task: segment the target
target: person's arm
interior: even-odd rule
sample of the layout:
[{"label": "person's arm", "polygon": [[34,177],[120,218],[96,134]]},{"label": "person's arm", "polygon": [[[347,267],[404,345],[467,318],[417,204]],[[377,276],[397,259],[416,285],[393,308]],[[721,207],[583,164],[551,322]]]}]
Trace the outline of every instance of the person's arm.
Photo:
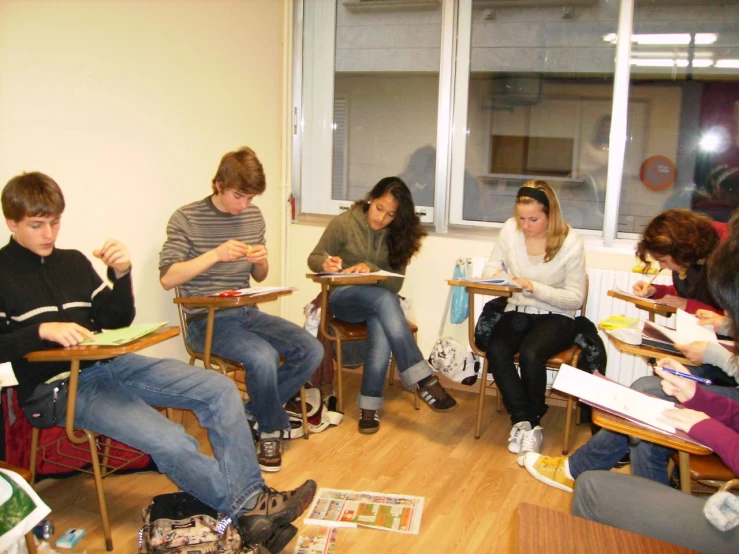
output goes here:
[{"label": "person's arm", "polygon": [[[315,273],[327,271],[333,271],[340,267],[342,262],[341,257],[344,247],[342,225],[337,216],[330,221],[312,252],[310,254],[307,261],[309,269]],[[329,254],[334,259],[329,261]]]},{"label": "person's arm", "polygon": [[719,309],[716,307],[708,304],[695,299],[688,298],[686,304],[685,311],[689,313],[694,314],[699,310],[717,311]]},{"label": "person's arm", "polygon": [[670,285],[663,285],[653,284],[650,286],[654,287],[655,291],[653,295],[649,298],[655,299],[659,299],[667,295],[680,296],[674,286]]},{"label": "person's arm", "polygon": [[562,310],[576,310],[581,307],[583,302],[586,277],[584,244],[580,237],[575,237],[575,241],[568,252],[559,252],[558,255],[567,255],[564,265],[565,281],[562,287],[556,287],[532,281],[533,287],[533,292],[529,294],[539,301]]},{"label": "person's arm", "polygon": [[90,317],[100,329],[114,329],[130,325],[135,316],[135,309],[131,275],[131,263],[129,251],[123,244],[116,240],[111,239],[105,242],[101,248],[93,251],[93,255],[103,261],[107,267],[107,278],[112,284],[112,288],[105,285],[96,272],[87,258],[80,253],[80,265],[86,264],[90,274],[90,288],[92,292]]}]

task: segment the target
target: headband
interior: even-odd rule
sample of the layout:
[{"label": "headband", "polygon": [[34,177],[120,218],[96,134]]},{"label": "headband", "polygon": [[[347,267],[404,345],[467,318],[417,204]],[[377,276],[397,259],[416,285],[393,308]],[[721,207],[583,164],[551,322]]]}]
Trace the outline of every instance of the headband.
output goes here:
[{"label": "headband", "polygon": [[550,206],[548,196],[544,192],[539,189],[531,187],[523,186],[518,191],[517,195],[517,199],[522,197],[526,197],[531,198],[544,205],[548,210]]}]

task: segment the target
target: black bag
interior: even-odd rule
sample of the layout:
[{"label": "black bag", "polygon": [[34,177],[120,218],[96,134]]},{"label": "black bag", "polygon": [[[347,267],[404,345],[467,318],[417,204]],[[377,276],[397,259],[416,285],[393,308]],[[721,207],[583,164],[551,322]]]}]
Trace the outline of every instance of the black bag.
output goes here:
[{"label": "black bag", "polygon": [[23,404],[22,409],[31,426],[42,429],[64,424],[66,416],[68,389],[68,378],[50,383],[43,383],[37,386],[33,391],[31,395]]},{"label": "black bag", "polygon": [[[579,369],[591,374],[595,371],[598,371],[605,376],[607,365],[607,353],[605,344],[600,336],[596,327],[589,319],[583,316],[575,317],[575,331],[576,335],[574,341],[582,350],[577,366]],[[587,423],[591,422],[591,407],[585,403],[581,403],[581,412],[580,423]],[[593,424],[591,429],[594,434],[597,430]]]},{"label": "black bag", "polygon": [[482,310],[481,314],[476,323],[474,333],[474,341],[477,348],[482,352],[486,352],[489,340],[492,335],[493,328],[501,318],[507,305],[507,297],[496,297],[485,304]]}]

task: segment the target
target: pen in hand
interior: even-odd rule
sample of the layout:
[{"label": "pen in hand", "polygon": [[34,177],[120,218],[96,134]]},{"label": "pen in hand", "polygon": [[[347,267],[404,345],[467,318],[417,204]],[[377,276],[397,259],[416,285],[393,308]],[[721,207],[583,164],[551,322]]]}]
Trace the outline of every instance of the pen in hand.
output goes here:
[{"label": "pen in hand", "polygon": [[680,377],[694,381],[704,385],[711,385],[713,384],[711,380],[686,373],[674,370],[670,368],[662,367],[655,368],[668,373]]},{"label": "pen in hand", "polygon": [[[325,254],[329,260],[335,260],[336,258],[337,257],[333,256],[327,252],[325,252]],[[338,269],[341,271],[343,269],[342,265],[343,265],[340,261],[338,264]]]}]

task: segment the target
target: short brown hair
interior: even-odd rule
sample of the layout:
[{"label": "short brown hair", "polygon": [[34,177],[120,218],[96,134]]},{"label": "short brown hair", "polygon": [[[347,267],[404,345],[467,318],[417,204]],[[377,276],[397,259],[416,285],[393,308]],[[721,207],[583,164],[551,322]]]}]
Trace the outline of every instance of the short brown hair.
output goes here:
[{"label": "short brown hair", "polygon": [[221,190],[235,189],[244,194],[262,194],[266,187],[266,180],[262,164],[253,150],[248,147],[242,147],[237,150],[226,154],[222,157],[218,170],[212,182],[214,193],[218,193],[216,186],[217,181],[221,183]]},{"label": "short brown hair", "polygon": [[58,216],[62,214],[65,208],[64,196],[59,186],[51,177],[39,172],[21,173],[9,180],[2,192],[2,208],[5,219],[19,222],[26,217],[39,217]]},{"label": "short brown hair", "polygon": [[653,218],[644,230],[642,238],[637,245],[636,254],[649,270],[650,264],[647,258],[648,254],[660,256],[671,256],[675,263],[683,267],[687,267],[706,259],[713,251],[719,243],[719,236],[712,224],[712,220],[706,215],[686,209],[669,209]]}]

